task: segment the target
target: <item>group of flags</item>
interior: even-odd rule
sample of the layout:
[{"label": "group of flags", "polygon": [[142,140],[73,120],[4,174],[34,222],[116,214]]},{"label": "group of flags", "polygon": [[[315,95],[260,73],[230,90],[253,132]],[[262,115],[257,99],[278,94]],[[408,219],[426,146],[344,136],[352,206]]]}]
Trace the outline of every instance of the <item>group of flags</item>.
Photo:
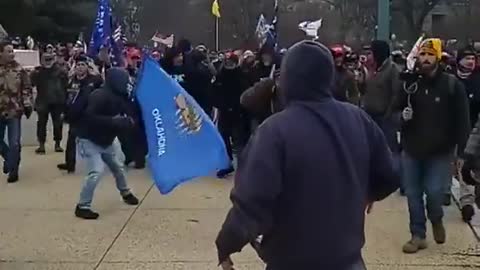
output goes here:
[{"label": "group of flags", "polygon": [[[161,68],[157,61],[145,55],[141,72],[136,85],[135,95],[141,109],[148,145],[148,163],[154,182],[162,194],[167,194],[180,184],[195,178],[209,175],[219,170],[228,168],[230,163],[223,140],[210,118],[187,92]],[[123,50],[126,39],[121,26],[114,21],[109,0],[99,0],[97,14],[88,49],[88,54],[95,57],[101,49],[107,49],[112,59],[113,66],[123,66]],[[278,42],[277,28],[278,18],[278,0],[275,0],[274,15],[270,24],[262,13],[259,17],[256,32],[260,47],[268,45],[276,49]],[[164,44],[169,47],[173,46],[174,36],[162,37],[157,32],[151,40]],[[214,0],[211,9],[212,14],[217,20],[221,18],[219,0]],[[310,30],[312,25],[304,25],[305,29]],[[313,27],[319,30],[318,22]]]}]

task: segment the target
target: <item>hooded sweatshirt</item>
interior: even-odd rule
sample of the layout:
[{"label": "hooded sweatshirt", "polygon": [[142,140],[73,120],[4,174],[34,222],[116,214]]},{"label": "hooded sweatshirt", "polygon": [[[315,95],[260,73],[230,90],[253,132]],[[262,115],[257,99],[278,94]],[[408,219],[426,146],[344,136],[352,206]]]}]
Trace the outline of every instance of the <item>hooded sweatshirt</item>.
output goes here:
[{"label": "hooded sweatshirt", "polygon": [[118,68],[112,68],[107,71],[104,87],[93,91],[88,98],[88,102],[79,124],[79,137],[87,139],[100,146],[107,147],[112,144],[116,136],[126,129],[133,127],[134,123],[132,117],[134,114],[132,106],[128,101],[128,86],[130,82],[129,75],[126,70]]},{"label": "hooded sweatshirt", "polygon": [[219,234],[216,242],[221,262],[232,253],[240,251],[243,246],[263,234],[263,239],[257,251],[271,270],[292,270],[327,269],[346,270],[361,259],[361,250],[364,244],[364,230],[365,208],[367,203],[383,199],[398,188],[399,180],[393,169],[392,157],[382,132],[362,110],[353,105],[336,101],[332,96],[331,90],[334,80],[334,62],[327,47],[312,41],[304,41],[290,48],[282,65],[280,83],[287,104],[285,109],[269,118],[260,126],[244,151],[240,160],[231,197],[233,205]]}]

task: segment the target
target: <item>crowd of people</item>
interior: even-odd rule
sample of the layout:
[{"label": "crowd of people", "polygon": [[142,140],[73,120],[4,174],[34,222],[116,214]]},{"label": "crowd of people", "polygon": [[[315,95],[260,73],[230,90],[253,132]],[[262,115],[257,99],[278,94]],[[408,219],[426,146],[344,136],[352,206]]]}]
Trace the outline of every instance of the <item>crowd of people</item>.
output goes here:
[{"label": "crowd of people", "polygon": [[[344,45],[333,45],[328,48],[314,41],[304,41],[286,50],[264,45],[258,51],[240,50],[213,53],[203,44],[193,47],[189,40],[180,40],[175,47],[149,52],[162,68],[187,91],[216,123],[225,143],[231,162],[230,168],[217,172],[218,178],[224,178],[235,171],[234,156],[238,159],[235,187],[232,193],[233,206],[217,239],[220,262],[227,266],[230,262],[229,256],[251,242],[271,269],[303,269],[297,265],[344,265],[334,269],[362,269],[360,250],[363,245],[363,224],[365,207],[385,198],[399,187],[408,200],[411,238],[403,247],[404,253],[414,253],[426,248],[426,219],[431,220],[434,239],[439,245],[446,242],[446,234],[443,219],[443,207],[451,204],[451,179],[454,174],[461,180],[461,216],[467,223],[475,215],[474,204],[480,204],[480,185],[477,177],[480,166],[479,114],[480,110],[480,55],[470,46],[456,52],[456,61],[444,54],[440,39],[426,39],[420,45],[414,70],[407,70],[404,53],[391,52],[389,42],[376,40],[356,52]],[[139,107],[132,94],[142,61],[142,50],[133,46],[126,49],[126,64],[122,67],[113,67],[108,50],[102,50],[92,60],[80,45],[46,46],[41,55],[41,66],[31,71],[24,70],[15,60],[14,47],[10,42],[2,42],[0,48],[0,137],[8,130],[8,139],[0,144],[0,153],[4,159],[3,171],[11,184],[19,179],[21,123],[22,116],[30,117],[35,110],[38,116],[37,128],[38,154],[46,154],[48,116],[52,118],[55,152],[63,152],[62,139],[64,121],[69,127],[64,162],[57,168],[74,174],[76,167],[76,153],[86,160],[87,174],[75,212],[77,218],[96,219],[100,215],[91,209],[94,191],[106,164],[112,172],[123,200],[132,206],[139,203],[127,185],[125,167],[133,163],[135,168],[143,170],[148,149]],[[329,242],[327,254],[336,256],[318,258],[318,242]],[[124,163],[117,158],[118,151],[125,153]],[[327,234],[339,230],[340,225],[342,234]],[[332,222],[323,219],[327,212]],[[329,211],[338,206],[342,211]]]}]

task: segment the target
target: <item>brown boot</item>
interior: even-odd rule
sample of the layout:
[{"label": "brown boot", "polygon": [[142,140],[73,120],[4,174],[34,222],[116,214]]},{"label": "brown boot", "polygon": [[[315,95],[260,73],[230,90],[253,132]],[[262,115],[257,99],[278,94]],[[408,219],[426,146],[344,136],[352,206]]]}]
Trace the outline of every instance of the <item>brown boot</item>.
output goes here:
[{"label": "brown boot", "polygon": [[446,241],[446,232],[443,222],[439,222],[435,224],[432,224],[432,228],[434,239],[435,240],[437,244],[444,244]]},{"label": "brown boot", "polygon": [[412,254],[416,253],[420,250],[426,249],[427,248],[427,244],[426,240],[415,236],[403,246],[403,252],[407,254]]}]

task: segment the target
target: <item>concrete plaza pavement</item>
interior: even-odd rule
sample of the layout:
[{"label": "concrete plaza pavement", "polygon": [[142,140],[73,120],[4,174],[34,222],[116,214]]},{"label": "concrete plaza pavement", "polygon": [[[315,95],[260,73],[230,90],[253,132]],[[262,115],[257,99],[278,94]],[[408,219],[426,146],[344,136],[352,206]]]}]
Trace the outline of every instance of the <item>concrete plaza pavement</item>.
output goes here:
[{"label": "concrete plaza pavement", "polygon": [[[172,270],[201,270],[216,269],[216,250],[213,242],[230,205],[228,198],[232,184],[231,180],[202,179],[183,185],[168,196],[161,196],[153,185],[146,171],[130,170],[128,174],[129,182],[142,203],[137,207],[131,207],[124,204],[116,190],[112,177],[108,173],[96,192],[94,207],[101,215],[98,221],[88,221],[75,218],[73,212],[83,179],[81,172],[74,175],[68,175],[57,170],[55,165],[63,160],[63,154],[53,153],[52,149],[44,156],[35,156],[33,147],[25,147],[23,152],[20,182],[8,185],[4,176],[0,180],[0,270]],[[401,247],[409,237],[406,200],[395,194],[384,202],[374,205],[373,213],[367,216],[365,258],[369,269],[376,270],[467,270],[480,269],[480,244],[474,236],[470,227],[462,222],[458,209],[454,206],[446,208],[447,243],[441,246],[434,244],[429,231],[430,248],[415,255],[402,255]],[[233,257],[238,269],[259,270],[264,268],[251,249],[246,248],[242,254]]]}]

